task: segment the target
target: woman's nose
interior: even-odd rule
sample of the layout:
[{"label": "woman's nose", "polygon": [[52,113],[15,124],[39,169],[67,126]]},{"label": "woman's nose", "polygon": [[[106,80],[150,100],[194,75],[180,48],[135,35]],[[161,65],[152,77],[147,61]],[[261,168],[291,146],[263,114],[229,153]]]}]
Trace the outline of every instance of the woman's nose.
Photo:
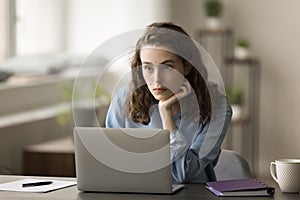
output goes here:
[{"label": "woman's nose", "polygon": [[157,83],[162,83],[162,73],[158,70],[156,70],[154,74],[154,82]]}]

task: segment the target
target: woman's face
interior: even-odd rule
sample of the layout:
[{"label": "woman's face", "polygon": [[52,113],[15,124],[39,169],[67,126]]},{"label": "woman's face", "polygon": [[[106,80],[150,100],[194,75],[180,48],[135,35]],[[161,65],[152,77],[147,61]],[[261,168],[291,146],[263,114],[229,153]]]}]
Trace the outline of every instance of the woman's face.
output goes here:
[{"label": "woman's face", "polygon": [[152,47],[146,47],[141,49],[140,56],[142,64],[142,68],[143,76],[150,91],[155,99],[164,101],[174,95],[179,89],[184,80],[184,75],[186,75],[187,71],[183,63],[181,58],[176,54],[166,50]]}]

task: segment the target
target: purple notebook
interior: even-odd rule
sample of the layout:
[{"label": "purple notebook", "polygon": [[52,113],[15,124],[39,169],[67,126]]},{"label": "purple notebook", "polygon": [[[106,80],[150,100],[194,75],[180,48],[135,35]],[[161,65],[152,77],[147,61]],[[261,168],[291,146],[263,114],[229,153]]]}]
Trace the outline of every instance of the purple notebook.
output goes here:
[{"label": "purple notebook", "polygon": [[219,196],[273,196],[275,192],[275,188],[267,185],[264,183],[256,179],[237,179],[233,180],[228,180],[209,182],[206,183],[206,188],[208,189],[216,195]]}]

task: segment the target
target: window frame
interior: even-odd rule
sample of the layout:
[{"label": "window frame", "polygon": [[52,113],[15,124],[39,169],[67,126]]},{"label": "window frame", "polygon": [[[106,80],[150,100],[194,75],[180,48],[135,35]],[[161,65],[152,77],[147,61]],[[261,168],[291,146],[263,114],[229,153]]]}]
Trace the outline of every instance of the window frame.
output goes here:
[{"label": "window frame", "polygon": [[4,59],[7,59],[16,55],[16,0],[3,0],[4,4]]}]

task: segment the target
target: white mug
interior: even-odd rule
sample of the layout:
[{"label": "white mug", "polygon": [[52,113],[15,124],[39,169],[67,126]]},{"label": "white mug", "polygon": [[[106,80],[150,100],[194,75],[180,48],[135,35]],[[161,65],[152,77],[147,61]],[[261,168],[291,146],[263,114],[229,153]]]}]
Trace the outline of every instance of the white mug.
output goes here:
[{"label": "white mug", "polygon": [[283,192],[291,193],[300,192],[300,159],[278,159],[274,161],[276,162],[271,162],[270,167],[270,172],[273,179],[278,183],[281,190]]}]

